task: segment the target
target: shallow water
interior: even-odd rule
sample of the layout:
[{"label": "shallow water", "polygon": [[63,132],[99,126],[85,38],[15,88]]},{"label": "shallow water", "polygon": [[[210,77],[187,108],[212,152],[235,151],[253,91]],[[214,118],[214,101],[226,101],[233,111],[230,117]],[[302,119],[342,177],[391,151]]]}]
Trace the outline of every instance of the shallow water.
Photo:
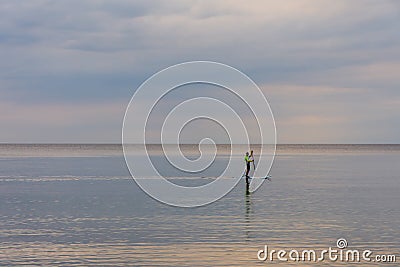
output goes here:
[{"label": "shallow water", "polygon": [[[277,260],[262,262],[257,259],[257,251],[267,245],[272,249],[321,249],[336,247],[337,238],[346,238],[350,248],[369,249],[376,254],[394,254],[400,257],[400,193],[399,175],[400,171],[400,146],[388,145],[361,146],[357,145],[297,145],[279,146],[275,163],[271,172],[274,180],[265,182],[259,190],[252,194],[246,194],[243,180],[225,198],[204,207],[187,209],[171,207],[160,203],[143,193],[130,176],[122,156],[121,146],[112,145],[0,145],[0,265],[67,265],[194,266],[264,266],[268,264],[307,266],[311,264],[330,266],[347,266],[342,262],[281,262]],[[195,185],[207,182],[211,179],[170,175],[170,179],[178,184]],[[397,266],[398,263],[385,263],[384,266]],[[360,262],[371,267],[371,263]]]}]

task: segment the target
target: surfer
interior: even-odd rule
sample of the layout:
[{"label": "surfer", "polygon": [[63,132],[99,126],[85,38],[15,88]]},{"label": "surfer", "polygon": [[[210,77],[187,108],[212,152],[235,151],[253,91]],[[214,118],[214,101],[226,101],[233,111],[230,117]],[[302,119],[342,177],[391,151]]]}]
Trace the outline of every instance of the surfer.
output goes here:
[{"label": "surfer", "polygon": [[253,169],[255,172],[255,165],[253,153],[253,150],[251,150],[249,157],[253,164]]},{"label": "surfer", "polygon": [[[255,163],[253,152],[253,150],[250,151],[252,152],[246,152],[246,156],[244,158],[246,165],[245,175],[246,179],[246,183],[247,187],[249,185],[249,181],[250,179],[249,174],[251,167],[251,163],[253,163],[253,170],[255,171],[256,168]],[[264,176],[266,177],[260,177],[257,179],[266,179],[270,181],[271,181],[271,176],[269,175]]]},{"label": "surfer", "polygon": [[246,182],[248,185],[249,181],[249,176],[248,176],[250,169],[250,163],[255,161],[254,160],[253,158],[252,160],[252,155],[250,158],[249,152],[246,152],[246,155],[244,159],[246,164]]}]

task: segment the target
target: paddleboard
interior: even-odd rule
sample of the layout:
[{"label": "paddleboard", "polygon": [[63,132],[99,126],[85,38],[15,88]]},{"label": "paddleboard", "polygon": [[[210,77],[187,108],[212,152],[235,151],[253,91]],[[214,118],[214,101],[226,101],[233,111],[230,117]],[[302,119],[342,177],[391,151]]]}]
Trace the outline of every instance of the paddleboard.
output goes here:
[{"label": "paddleboard", "polygon": [[[271,176],[267,176],[265,177],[256,177],[258,178],[252,177],[247,178],[249,179],[251,180],[252,179],[264,179],[271,180],[272,177]],[[242,176],[242,178],[246,178],[245,176]]]}]

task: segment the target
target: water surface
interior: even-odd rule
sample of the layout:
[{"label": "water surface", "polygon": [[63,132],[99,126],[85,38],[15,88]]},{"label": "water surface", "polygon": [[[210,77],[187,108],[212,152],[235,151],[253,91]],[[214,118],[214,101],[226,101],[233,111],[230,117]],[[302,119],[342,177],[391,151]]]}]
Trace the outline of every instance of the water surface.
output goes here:
[{"label": "water surface", "polygon": [[[274,249],[298,249],[335,247],[337,238],[346,238],[351,248],[369,249],[377,253],[400,254],[399,222],[400,218],[400,187],[399,183],[400,163],[400,145],[278,145],[277,157],[271,172],[273,181],[264,183],[259,190],[252,194],[246,194],[244,180],[223,199],[204,207],[188,209],[171,207],[157,202],[141,191],[130,176],[123,159],[121,146],[115,145],[0,145],[0,265],[61,265],[160,266],[262,266],[273,264],[289,265],[284,262],[261,262],[257,260],[257,251],[267,245]],[[207,177],[200,178],[171,174],[170,179],[178,184],[195,185],[207,182]],[[309,263],[290,263],[297,266],[309,266]],[[314,265],[334,266],[332,262]],[[157,147],[152,147],[156,154],[160,152]],[[199,153],[194,146],[192,154]],[[337,262],[338,267],[347,265]],[[398,266],[387,263],[383,266]]]}]

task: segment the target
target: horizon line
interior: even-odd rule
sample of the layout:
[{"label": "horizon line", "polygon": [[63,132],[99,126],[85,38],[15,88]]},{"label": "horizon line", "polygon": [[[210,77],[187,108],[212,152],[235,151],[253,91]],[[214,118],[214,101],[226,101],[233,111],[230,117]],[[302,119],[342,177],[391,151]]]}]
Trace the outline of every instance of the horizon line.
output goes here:
[{"label": "horizon line", "polygon": [[[0,142],[0,145],[120,145],[124,145],[121,143],[84,143],[62,142],[46,143],[22,142]],[[276,146],[283,145],[400,145],[400,143],[278,143],[280,144],[276,144]],[[184,143],[182,144],[178,144],[181,145],[200,145],[197,143]],[[266,144],[254,143],[256,144],[251,144],[251,146],[266,145],[274,145],[272,144]],[[161,143],[148,143],[150,144],[145,144],[148,145],[164,145]],[[228,143],[218,143],[215,145],[231,145]],[[163,144],[166,145],[176,145],[174,144]],[[133,145],[141,145],[139,144],[130,144]],[[238,144],[241,145],[248,145],[246,144]]]}]

